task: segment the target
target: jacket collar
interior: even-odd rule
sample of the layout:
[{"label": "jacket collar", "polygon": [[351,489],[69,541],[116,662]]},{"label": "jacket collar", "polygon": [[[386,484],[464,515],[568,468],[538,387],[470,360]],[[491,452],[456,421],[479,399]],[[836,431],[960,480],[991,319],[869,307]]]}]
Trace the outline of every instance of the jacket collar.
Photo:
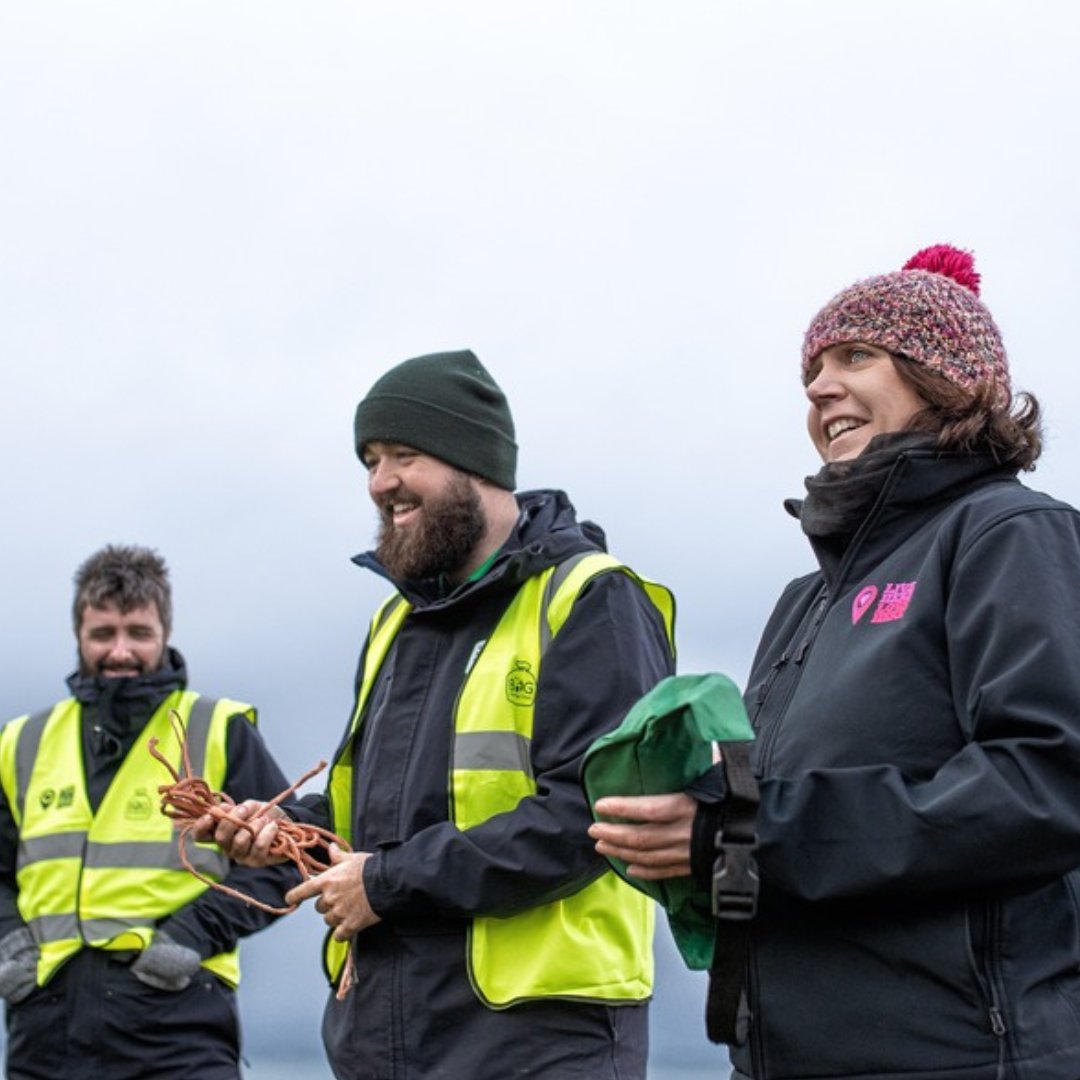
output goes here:
[{"label": "jacket collar", "polygon": [[66,680],[70,692],[84,707],[84,718],[92,712],[96,724],[116,735],[123,736],[129,732],[141,730],[147,721],[169,694],[186,686],[187,678],[185,661],[179,651],[172,647],[168,647],[161,667],[145,675],[122,678],[107,678],[75,672]]},{"label": "jacket collar", "polygon": [[579,552],[589,550],[607,551],[606,538],[602,528],[589,521],[578,522],[575,510],[567,495],[561,490],[550,489],[516,493],[520,513],[514,529],[485,574],[478,580],[465,582],[449,591],[437,580],[414,582],[399,582],[392,578],[372,550],[353,557],[353,562],[387,579],[418,610],[441,610],[494,590],[515,590],[527,579]]},{"label": "jacket collar", "polygon": [[[1016,467],[1000,465],[987,456],[947,452],[924,448],[901,450],[889,471],[880,492],[851,538],[810,537],[811,543],[827,584],[835,596],[843,581],[858,578],[922,527],[948,504],[976,489],[993,483],[1016,482]],[[802,505],[789,500],[788,509],[797,515]]]}]

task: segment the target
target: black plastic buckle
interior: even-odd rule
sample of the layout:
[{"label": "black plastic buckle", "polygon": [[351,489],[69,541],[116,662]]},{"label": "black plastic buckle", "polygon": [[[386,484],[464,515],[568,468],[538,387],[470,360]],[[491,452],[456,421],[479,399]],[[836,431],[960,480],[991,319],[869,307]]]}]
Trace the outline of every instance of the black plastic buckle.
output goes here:
[{"label": "black plastic buckle", "polygon": [[756,840],[742,841],[725,840],[722,832],[717,832],[715,842],[719,854],[714,862],[711,897],[713,914],[718,920],[743,921],[751,919],[756,913],[759,881],[754,854],[757,846]]}]

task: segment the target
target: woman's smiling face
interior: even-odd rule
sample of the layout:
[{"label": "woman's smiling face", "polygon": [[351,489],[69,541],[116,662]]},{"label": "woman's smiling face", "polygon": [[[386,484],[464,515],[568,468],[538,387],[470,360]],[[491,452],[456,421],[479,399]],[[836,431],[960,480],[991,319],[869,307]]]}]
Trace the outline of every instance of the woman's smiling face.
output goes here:
[{"label": "woman's smiling face", "polygon": [[812,440],[825,463],[854,459],[875,435],[904,430],[925,404],[914,389],[899,375],[891,353],[863,342],[849,342],[831,346],[820,353],[809,367],[806,391],[809,400],[808,429]]}]

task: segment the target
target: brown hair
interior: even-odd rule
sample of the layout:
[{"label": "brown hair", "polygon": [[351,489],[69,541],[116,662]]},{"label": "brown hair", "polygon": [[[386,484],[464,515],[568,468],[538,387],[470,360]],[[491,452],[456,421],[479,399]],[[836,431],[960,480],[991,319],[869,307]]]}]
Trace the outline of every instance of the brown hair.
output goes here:
[{"label": "brown hair", "polygon": [[1002,402],[998,386],[992,382],[980,382],[969,390],[962,389],[920,363],[898,354],[893,354],[897,372],[904,381],[913,387],[925,404],[908,425],[908,430],[921,431],[937,434],[939,449],[987,454],[1000,464],[1014,466],[1021,470],[1033,470],[1042,450],[1041,411],[1037,399],[1029,393],[1022,392]]},{"label": "brown hair", "polygon": [[100,607],[114,603],[123,614],[151,603],[155,604],[167,639],[170,632],[172,615],[171,592],[166,564],[158,553],[148,548],[133,546],[108,545],[85,560],[77,570],[74,580],[76,590],[73,608],[74,627],[77,635],[86,606]]}]

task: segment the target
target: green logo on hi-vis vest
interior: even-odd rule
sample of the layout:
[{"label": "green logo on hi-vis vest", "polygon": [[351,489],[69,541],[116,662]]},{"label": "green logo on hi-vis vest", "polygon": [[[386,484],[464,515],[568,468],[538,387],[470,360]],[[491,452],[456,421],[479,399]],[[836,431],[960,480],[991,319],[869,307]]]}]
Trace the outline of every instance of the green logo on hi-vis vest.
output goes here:
[{"label": "green logo on hi-vis vest", "polygon": [[141,787],[136,789],[126,805],[124,813],[125,818],[139,820],[148,820],[153,812],[153,801],[146,788]]},{"label": "green logo on hi-vis vest", "polygon": [[73,805],[75,793],[74,784],[61,788],[58,793],[54,788],[47,788],[42,791],[39,797],[39,801],[43,811],[55,806],[59,809],[68,808]]},{"label": "green logo on hi-vis vest", "polygon": [[514,666],[506,677],[506,697],[512,704],[524,706],[528,706],[534,703],[536,691],[536,680],[529,663],[523,660],[515,660]]}]

